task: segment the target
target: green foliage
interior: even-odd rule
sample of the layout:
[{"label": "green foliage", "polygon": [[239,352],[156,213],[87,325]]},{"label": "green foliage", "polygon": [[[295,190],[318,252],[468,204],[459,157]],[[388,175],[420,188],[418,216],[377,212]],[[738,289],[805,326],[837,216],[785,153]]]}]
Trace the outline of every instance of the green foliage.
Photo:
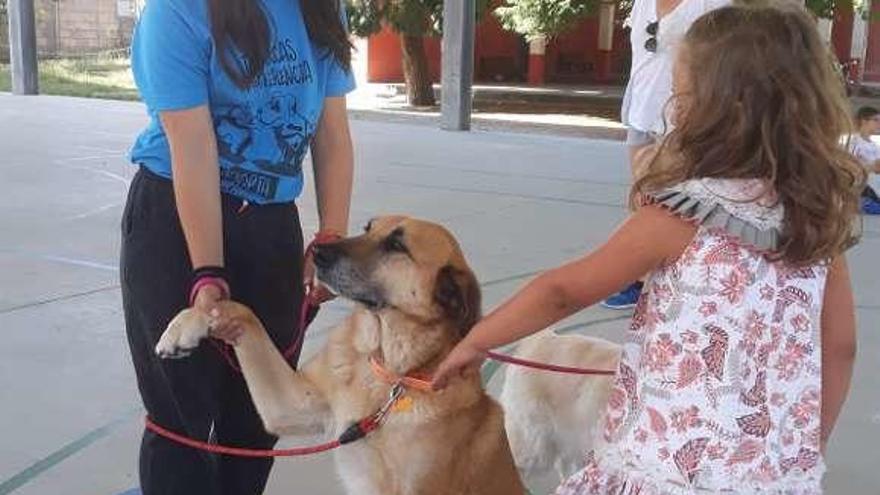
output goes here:
[{"label": "green foliage", "polygon": [[348,25],[350,32],[359,37],[367,37],[380,31],[383,13],[382,7],[375,0],[346,0],[345,7],[348,21]]},{"label": "green foliage", "polygon": [[853,0],[853,7],[856,14],[860,16],[864,19],[868,19],[870,14],[871,4],[870,0]]},{"label": "green foliage", "polygon": [[442,29],[443,0],[391,0],[386,3],[386,19],[395,32],[414,36],[425,35],[435,35],[440,33]]},{"label": "green foliage", "polygon": [[567,31],[576,23],[582,19],[597,12],[600,0],[505,0],[503,4],[496,9],[495,14],[499,19],[505,29],[521,34],[530,39],[541,38],[551,38]]},{"label": "green foliage", "polygon": [[805,0],[805,6],[819,18],[831,19],[835,16],[835,11],[848,6],[847,4],[851,5],[854,12],[866,20],[870,14],[870,0]]},{"label": "green foliage", "polygon": [[[443,0],[345,0],[345,4],[351,32],[360,37],[366,37],[379,32],[385,23],[394,31],[401,34],[417,36],[435,36],[441,34],[443,19]],[[489,0],[477,0],[476,9],[478,20],[486,10]]]},{"label": "green foliage", "polygon": [[834,9],[837,2],[834,0],[805,0],[805,6],[817,16],[821,18],[832,18],[834,14]]}]

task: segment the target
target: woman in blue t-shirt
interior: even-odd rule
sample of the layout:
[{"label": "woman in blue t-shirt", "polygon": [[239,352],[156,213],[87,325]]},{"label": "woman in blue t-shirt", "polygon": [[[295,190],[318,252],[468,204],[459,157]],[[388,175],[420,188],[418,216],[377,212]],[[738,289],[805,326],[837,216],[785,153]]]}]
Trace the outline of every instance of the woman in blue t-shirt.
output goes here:
[{"label": "woman in blue t-shirt", "polygon": [[[338,2],[329,0],[149,0],[135,33],[132,49],[133,73],[152,120],[133,145],[131,160],[140,167],[130,189],[122,225],[121,274],[126,327],[141,396],[150,418],[168,428],[202,440],[213,439],[224,444],[269,448],[278,440],[264,432],[243,380],[211,346],[202,346],[187,360],[161,361],[152,352],[161,332],[174,315],[189,304],[209,312],[219,299],[231,297],[253,308],[280,349],[294,342],[305,274],[302,234],[295,201],[303,189],[302,167],[306,153],[311,149],[321,238],[328,239],[346,234],[352,183],[353,158],[344,97],[354,86],[350,70],[351,50]],[[217,457],[171,443],[145,430],[140,451],[140,477],[144,495],[238,494],[251,495],[263,492],[272,461]]]}]

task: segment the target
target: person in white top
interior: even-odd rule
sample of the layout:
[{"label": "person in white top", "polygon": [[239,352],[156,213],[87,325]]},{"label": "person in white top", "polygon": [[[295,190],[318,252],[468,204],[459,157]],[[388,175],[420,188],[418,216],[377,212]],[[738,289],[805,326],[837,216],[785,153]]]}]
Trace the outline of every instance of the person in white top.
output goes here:
[{"label": "person in white top", "polygon": [[[671,124],[665,117],[665,109],[672,96],[672,67],[676,50],[693,22],[707,12],[728,4],[730,0],[635,0],[630,17],[632,56],[630,77],[623,100],[622,119],[627,128],[627,141],[630,163],[634,177],[638,174],[637,157],[640,151],[653,144],[666,133]],[[640,295],[642,283],[637,281],[603,302],[603,306],[613,309],[628,309],[634,307]]]},{"label": "person in white top", "polygon": [[635,0],[630,18],[632,54],[632,64],[629,82],[624,97],[622,113],[623,122],[628,128],[628,142],[632,156],[640,148],[653,143],[656,138],[665,134],[669,125],[664,116],[664,109],[672,95],[672,68],[675,52],[688,29],[695,20],[707,12],[728,4],[729,0]]},{"label": "person in white top", "polygon": [[880,198],[876,195],[880,188],[880,146],[872,140],[872,136],[880,134],[880,110],[869,106],[863,106],[857,112],[855,121],[858,133],[848,136],[848,149],[865,167],[869,174],[868,182],[863,196],[869,201],[876,204],[876,208],[880,208]]}]

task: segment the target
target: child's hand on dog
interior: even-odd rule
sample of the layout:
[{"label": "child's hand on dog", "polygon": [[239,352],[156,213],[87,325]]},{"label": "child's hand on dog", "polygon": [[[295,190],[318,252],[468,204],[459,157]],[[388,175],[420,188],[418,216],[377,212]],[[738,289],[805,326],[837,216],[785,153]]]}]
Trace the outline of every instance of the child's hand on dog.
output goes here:
[{"label": "child's hand on dog", "polygon": [[447,386],[450,378],[457,375],[464,376],[475,369],[478,370],[482,363],[486,358],[486,351],[479,348],[466,339],[459,343],[439,365],[433,375],[432,386],[433,390],[441,390]]}]

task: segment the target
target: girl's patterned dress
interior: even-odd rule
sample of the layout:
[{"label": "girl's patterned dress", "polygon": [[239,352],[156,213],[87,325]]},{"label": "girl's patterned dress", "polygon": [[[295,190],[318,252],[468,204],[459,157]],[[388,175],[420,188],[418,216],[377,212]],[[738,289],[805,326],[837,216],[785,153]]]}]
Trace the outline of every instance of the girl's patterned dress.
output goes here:
[{"label": "girl's patterned dress", "polygon": [[824,464],[820,451],[821,352],[820,319],[827,268],[821,265],[793,268],[763,256],[777,246],[784,210],[761,181],[704,179],[687,182],[654,196],[653,201],[699,226],[695,236],[680,258],[653,272],[637,309],[598,436],[596,449],[587,456],[587,465],[558,488],[557,495],[590,494],[628,494],[651,495],[714,493],[749,494],[820,494]]}]

